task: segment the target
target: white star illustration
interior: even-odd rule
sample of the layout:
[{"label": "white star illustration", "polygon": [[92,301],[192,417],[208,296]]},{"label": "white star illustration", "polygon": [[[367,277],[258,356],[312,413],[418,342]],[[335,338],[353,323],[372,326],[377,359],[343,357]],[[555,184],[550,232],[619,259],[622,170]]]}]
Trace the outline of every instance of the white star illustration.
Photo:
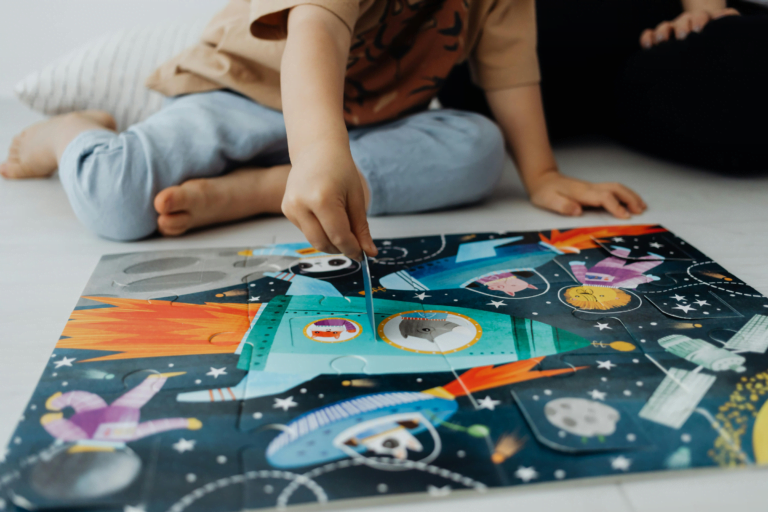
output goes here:
[{"label": "white star illustration", "polygon": [[218,376],[225,375],[227,374],[226,369],[226,367],[216,369],[212,367],[211,366],[210,371],[205,375],[211,376],[215,378],[218,378]]},{"label": "white star illustration", "polygon": [[183,453],[187,451],[193,451],[196,441],[194,440],[187,440],[181,437],[178,442],[172,445],[172,448],[179,453]]},{"label": "white star illustration", "polygon": [[605,361],[596,361],[599,369],[603,369],[610,370],[614,367],[618,366],[614,364],[609,360]]},{"label": "white star illustration", "polygon": [[611,330],[612,328],[606,323],[602,323],[598,322],[594,327],[596,327],[601,331],[605,329],[607,329]]},{"label": "white star illustration", "polygon": [[56,361],[54,361],[55,368],[59,368],[63,366],[66,366],[71,367],[73,362],[77,359],[75,358],[70,358],[64,357],[60,360]]},{"label": "white star illustration", "polygon": [[418,299],[423,301],[425,298],[430,297],[432,297],[428,295],[424,292],[422,292],[420,293],[415,295],[415,298],[419,298]]},{"label": "white star illustration", "polygon": [[285,399],[277,398],[274,399],[275,401],[273,408],[282,408],[285,412],[290,408],[299,405],[294,401],[292,396]]},{"label": "white star illustration", "polygon": [[615,470],[627,471],[630,467],[632,461],[622,455],[618,456],[619,457],[612,458],[611,463],[612,468]]},{"label": "white star illustration", "polygon": [[591,396],[592,400],[599,400],[604,401],[606,396],[606,393],[595,389],[587,393]]},{"label": "white star illustration", "polygon": [[486,304],[492,306],[494,306],[497,310],[499,306],[507,306],[505,305],[507,304],[502,301],[491,301],[493,302]]},{"label": "white star illustration", "polygon": [[382,244],[386,246],[391,245],[391,241],[383,241]]},{"label": "white star illustration", "polygon": [[538,477],[538,474],[534,467],[529,467],[519,466],[517,470],[515,471],[514,476],[520,479],[526,483]]},{"label": "white star illustration", "polygon": [[690,311],[697,311],[692,306],[688,305],[678,305],[672,308],[673,309],[677,309],[681,310],[685,313],[687,313]]},{"label": "white star illustration", "polygon": [[657,249],[664,247],[662,246],[664,245],[657,242],[653,242],[649,244],[649,246]]},{"label": "white star illustration", "polygon": [[260,296],[255,296],[257,297],[252,297],[248,300],[251,302],[256,302],[260,300]]},{"label": "white star illustration", "polygon": [[678,294],[672,296],[672,298],[678,301],[685,300],[685,297]]},{"label": "white star illustration", "polygon": [[479,409],[484,409],[495,410],[495,407],[501,403],[501,401],[492,399],[490,396],[486,396],[485,398],[477,401],[477,406],[478,404]]},{"label": "white star illustration", "polygon": [[622,237],[614,237],[611,239],[615,242],[624,242],[624,238]]},{"label": "white star illustration", "polygon": [[710,304],[705,300],[699,300],[694,302],[700,306],[710,306]]},{"label": "white star illustration", "polygon": [[442,487],[438,487],[433,485],[428,485],[427,490],[428,494],[433,497],[443,497],[447,496],[451,493],[451,489],[450,484]]}]

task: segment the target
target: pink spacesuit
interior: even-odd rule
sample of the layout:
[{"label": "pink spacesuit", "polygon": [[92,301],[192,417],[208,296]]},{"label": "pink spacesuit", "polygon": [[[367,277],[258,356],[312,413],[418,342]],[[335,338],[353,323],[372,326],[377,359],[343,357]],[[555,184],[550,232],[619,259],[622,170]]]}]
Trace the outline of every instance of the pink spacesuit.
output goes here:
[{"label": "pink spacesuit", "polygon": [[664,262],[664,258],[655,254],[639,258],[639,260],[629,264],[624,258],[630,254],[630,249],[614,246],[612,252],[613,256],[603,259],[588,270],[585,262],[577,261],[568,262],[576,279],[582,284],[603,286],[615,288],[635,288],[639,285],[659,280],[657,276],[643,274]]},{"label": "pink spacesuit", "polygon": [[50,398],[46,404],[49,410],[60,411],[70,406],[76,413],[65,419],[61,413],[48,413],[40,419],[43,426],[53,437],[65,441],[90,440],[124,442],[132,441],[157,433],[170,430],[199,428],[200,421],[190,418],[169,418],[140,422],[140,410],[162,387],[167,379],[166,375],[156,374],[148,377],[140,384],[124,394],[109,405],[98,395],[84,391],[73,391],[62,394],[58,393]]}]

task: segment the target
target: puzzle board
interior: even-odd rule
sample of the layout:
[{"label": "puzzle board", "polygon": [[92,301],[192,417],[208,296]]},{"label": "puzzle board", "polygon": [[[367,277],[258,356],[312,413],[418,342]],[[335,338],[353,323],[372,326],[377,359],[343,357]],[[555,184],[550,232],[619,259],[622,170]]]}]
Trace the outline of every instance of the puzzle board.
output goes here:
[{"label": "puzzle board", "polygon": [[33,510],[47,508],[171,512],[283,508],[356,499],[405,501],[553,481],[711,466],[729,467],[768,463],[768,299],[662,226],[631,225],[517,233],[479,233],[378,240],[379,256],[370,260],[375,332],[367,314],[360,264],[342,256],[319,253],[305,244],[104,255],[70,318],[0,464],[0,508]]}]

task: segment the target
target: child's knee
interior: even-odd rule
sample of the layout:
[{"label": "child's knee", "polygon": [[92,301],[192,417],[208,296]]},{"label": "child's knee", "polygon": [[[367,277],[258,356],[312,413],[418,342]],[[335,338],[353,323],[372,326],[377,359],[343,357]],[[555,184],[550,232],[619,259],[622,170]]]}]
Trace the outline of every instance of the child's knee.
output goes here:
[{"label": "child's knee", "polygon": [[102,237],[118,241],[130,241],[146,237],[156,230],[156,215],[152,203],[154,194],[147,161],[130,148],[131,144],[121,135],[93,132],[90,136],[76,138],[62,157],[59,168],[61,180],[75,214],[84,225]]}]

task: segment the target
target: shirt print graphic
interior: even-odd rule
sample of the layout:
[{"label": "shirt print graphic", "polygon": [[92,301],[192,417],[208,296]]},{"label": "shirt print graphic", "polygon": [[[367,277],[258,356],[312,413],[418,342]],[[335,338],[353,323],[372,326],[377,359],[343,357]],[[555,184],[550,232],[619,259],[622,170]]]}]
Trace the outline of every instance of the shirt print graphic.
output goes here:
[{"label": "shirt print graphic", "polygon": [[441,87],[450,71],[462,55],[465,43],[466,23],[470,0],[389,0],[376,26],[354,36],[349,55],[344,95],[344,115],[348,125],[365,125],[385,119],[394,119],[425,108]]}]

